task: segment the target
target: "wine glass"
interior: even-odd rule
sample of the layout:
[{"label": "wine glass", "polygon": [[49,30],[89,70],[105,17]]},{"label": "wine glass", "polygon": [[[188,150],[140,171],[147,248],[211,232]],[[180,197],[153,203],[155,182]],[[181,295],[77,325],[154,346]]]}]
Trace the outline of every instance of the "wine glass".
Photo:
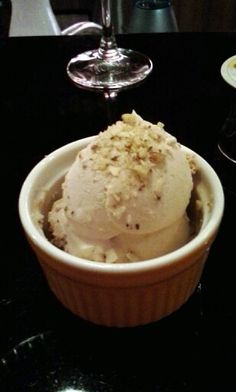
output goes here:
[{"label": "wine glass", "polygon": [[[219,135],[218,146],[219,151],[223,154],[224,157],[228,159],[231,163],[236,164],[236,102],[234,101],[231,105],[228,115],[226,119]],[[224,61],[221,67],[221,74],[223,78],[231,87],[236,88],[236,55],[228,58]]]},{"label": "wine glass", "polygon": [[[214,154],[214,162],[216,169],[220,176],[223,185],[225,190],[230,191],[230,193],[236,194],[236,184],[235,180],[236,172],[236,100],[233,94],[232,100],[231,100],[229,105],[228,110],[217,136],[217,145]],[[222,77],[232,88],[236,88],[236,55],[225,59],[221,66],[220,71]]]},{"label": "wine glass", "polygon": [[115,91],[123,89],[140,82],[151,72],[153,66],[151,60],[143,54],[130,49],[118,48],[113,30],[111,18],[111,0],[101,0],[102,28],[102,36],[100,42],[99,48],[81,53],[71,59],[67,66],[67,73],[74,83],[79,87],[91,90],[104,91]]}]

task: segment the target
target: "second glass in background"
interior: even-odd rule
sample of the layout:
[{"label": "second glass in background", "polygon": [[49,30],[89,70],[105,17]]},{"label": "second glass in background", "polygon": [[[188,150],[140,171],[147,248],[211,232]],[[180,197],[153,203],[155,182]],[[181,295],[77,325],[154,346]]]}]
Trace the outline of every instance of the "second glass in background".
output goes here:
[{"label": "second glass in background", "polygon": [[168,0],[147,0],[145,1],[139,0],[135,2],[128,29],[128,33],[140,33],[171,32],[178,32],[178,27],[177,22],[173,6],[172,5],[172,1]]},{"label": "second glass in background", "polygon": [[[116,0],[111,3],[115,34],[116,33],[122,34],[125,33],[144,33],[167,32],[178,32],[178,26],[172,0]],[[93,17],[96,22],[101,23],[101,11],[96,4]]]}]

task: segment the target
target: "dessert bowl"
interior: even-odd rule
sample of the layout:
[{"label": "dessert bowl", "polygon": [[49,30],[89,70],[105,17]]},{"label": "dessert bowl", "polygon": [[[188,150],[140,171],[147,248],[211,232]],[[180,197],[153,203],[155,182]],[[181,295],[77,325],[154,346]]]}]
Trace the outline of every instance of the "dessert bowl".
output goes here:
[{"label": "dessert bowl", "polygon": [[19,198],[19,209],[20,219],[27,238],[44,272],[50,288],[61,303],[68,309],[80,317],[96,324],[121,327],[135,326],[142,325],[157,321],[179,309],[191,296],[199,283],[210,248],[217,234],[222,218],[224,207],[224,196],[221,183],[213,168],[200,156],[183,145],[184,152],[194,157],[198,170],[194,184],[194,199],[191,203],[191,219],[197,219],[197,231],[190,241],[178,249],[163,256],[143,261],[115,264],[92,261],[73,256],[58,248],[50,242],[47,236],[47,225],[44,218],[47,214],[54,200],[59,197],[60,187],[65,174],[73,162],[79,150],[83,149],[94,137],[90,137],[70,143],[56,150],[44,158],[34,167],[25,180],[22,186]]}]

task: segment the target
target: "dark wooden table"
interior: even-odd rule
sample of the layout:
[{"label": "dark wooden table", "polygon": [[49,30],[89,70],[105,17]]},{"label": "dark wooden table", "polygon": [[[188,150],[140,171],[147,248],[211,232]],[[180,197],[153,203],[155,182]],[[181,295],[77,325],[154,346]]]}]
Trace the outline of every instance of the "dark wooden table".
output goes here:
[{"label": "dark wooden table", "polygon": [[[220,74],[221,63],[236,52],[236,33],[178,33],[174,34],[125,35],[118,37],[118,43],[124,47],[130,47],[145,53],[153,59],[154,71],[141,86],[121,92],[113,102],[107,102],[101,95],[76,88],[67,77],[65,69],[70,58],[80,51],[98,45],[98,37],[65,37],[13,38],[0,41],[0,59],[1,181],[2,212],[0,296],[0,392],[94,391],[99,392],[187,392],[220,390],[229,392],[235,390],[236,333],[235,322],[236,309],[235,294],[235,234],[236,172],[217,152],[218,136],[231,107],[236,102],[235,90],[224,82]],[[24,237],[18,217],[18,196],[24,178],[36,163],[55,148],[74,140],[98,133],[122,114],[134,109],[148,121],[165,122],[167,130],[177,137],[180,142],[191,148],[208,160],[218,173],[224,186],[226,203],[223,221],[217,238],[210,253],[200,285],[187,304],[174,314],[159,322],[147,326],[127,329],[108,328],[93,325],[74,316],[61,306],[49,289],[39,266]]]}]

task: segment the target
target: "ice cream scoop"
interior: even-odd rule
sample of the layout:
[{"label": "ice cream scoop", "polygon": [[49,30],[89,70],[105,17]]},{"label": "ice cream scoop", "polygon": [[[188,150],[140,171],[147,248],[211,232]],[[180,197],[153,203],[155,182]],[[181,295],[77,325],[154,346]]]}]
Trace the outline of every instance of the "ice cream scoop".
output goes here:
[{"label": "ice cream scoop", "polygon": [[[68,219],[66,200],[61,192],[61,183],[66,182],[65,173],[69,172],[77,154],[89,145],[96,137],[79,140],[61,147],[48,155],[33,168],[26,178],[22,186],[19,199],[19,208],[20,218],[27,238],[42,268],[51,289],[61,303],[73,313],[96,324],[124,327],[142,325],[159,320],[180,308],[189,298],[197,287],[212,244],[217,234],[224,210],[224,198],[222,186],[218,177],[211,166],[198,154],[184,146],[178,148],[187,156],[192,169],[192,160],[197,169],[191,199],[187,210],[192,224],[197,223],[194,236],[187,239],[187,243],[172,252],[170,250],[184,239],[183,228],[189,233],[188,216],[185,214],[173,224],[156,232],[139,235],[139,229],[123,232],[107,240],[94,240],[82,239]],[[56,199],[51,216],[55,239],[62,250],[51,243],[47,225],[48,212]],[[136,251],[136,262],[122,262],[134,260],[129,254],[130,249]],[[91,261],[104,254],[107,262]],[[157,252],[168,252],[160,257],[152,257]],[[74,256],[78,252],[81,256]]]},{"label": "ice cream scoop", "polygon": [[193,184],[191,169],[185,153],[175,138],[165,131],[162,122],[156,125],[144,120],[134,112],[122,115],[122,120],[117,122],[101,133],[85,148],[79,152],[75,160],[65,177],[61,199],[55,202],[48,218],[54,244],[74,255],[96,261],[115,262],[122,262],[143,260],[162,255],[175,249],[187,242],[189,238],[189,222],[186,211],[191,195]]}]

